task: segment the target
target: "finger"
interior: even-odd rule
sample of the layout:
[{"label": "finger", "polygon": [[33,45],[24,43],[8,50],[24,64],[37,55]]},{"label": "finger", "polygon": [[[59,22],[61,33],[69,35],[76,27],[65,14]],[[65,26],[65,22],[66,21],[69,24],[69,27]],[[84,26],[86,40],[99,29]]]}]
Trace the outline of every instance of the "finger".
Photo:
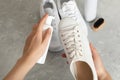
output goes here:
[{"label": "finger", "polygon": [[32,39],[35,34],[38,24],[35,24],[33,27],[32,31],[27,38],[25,43],[25,47],[23,51],[26,51],[28,49]]},{"label": "finger", "polygon": [[102,63],[101,57],[100,56],[98,52],[94,46],[93,47],[92,43],[90,43],[90,46],[92,54],[93,59],[95,62],[99,62]]},{"label": "finger", "polygon": [[[64,52],[61,56],[64,58],[67,58],[66,54]],[[68,63],[70,62],[66,61],[67,64],[70,64]]]},{"label": "finger", "polygon": [[93,45],[94,44],[90,43],[90,46],[93,57],[96,55],[98,54],[96,53],[98,53],[96,49]]},{"label": "finger", "polygon": [[36,29],[38,25],[39,24],[35,24],[33,27],[31,32],[27,38],[26,41],[27,42],[31,39],[34,34]]},{"label": "finger", "polygon": [[40,39],[41,37],[41,42],[42,40],[43,28],[45,23],[48,16],[48,14],[46,14],[40,21],[38,25],[37,29],[35,33],[38,35],[39,35]]},{"label": "finger", "polygon": [[43,15],[45,16],[40,20],[38,28],[38,31],[42,32],[43,28],[44,25],[48,17],[48,14],[45,14],[47,15]]},{"label": "finger", "polygon": [[51,35],[52,33],[50,27],[49,29],[46,30],[48,31],[46,31],[44,36],[46,37],[43,39],[43,45],[46,46],[47,46],[48,43]]},{"label": "finger", "polygon": [[66,58],[66,54],[65,53],[61,55],[63,58]]},{"label": "finger", "polygon": [[92,44],[91,42],[90,45],[90,46],[92,53],[93,60],[98,74],[102,71],[102,73],[105,69],[102,61],[100,55],[99,55],[97,50],[96,49]]},{"label": "finger", "polygon": [[34,25],[32,30],[34,31],[37,30],[38,24],[38,23]]},{"label": "finger", "polygon": [[43,42],[44,41],[46,37],[47,33],[48,28],[46,31],[41,34],[43,34],[42,37]]},{"label": "finger", "polygon": [[35,24],[33,27],[31,34],[33,37],[37,32],[37,30],[38,24]]}]

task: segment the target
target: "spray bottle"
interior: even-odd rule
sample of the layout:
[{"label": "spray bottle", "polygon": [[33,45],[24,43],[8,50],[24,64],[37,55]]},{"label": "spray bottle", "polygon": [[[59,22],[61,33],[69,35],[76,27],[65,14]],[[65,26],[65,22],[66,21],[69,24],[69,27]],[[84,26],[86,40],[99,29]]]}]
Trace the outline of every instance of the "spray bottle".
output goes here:
[{"label": "spray bottle", "polygon": [[[53,19],[56,19],[52,16],[48,16],[48,17],[45,24],[43,28],[43,35],[48,28],[51,28],[52,33],[53,31],[53,27],[51,25]],[[50,39],[49,39],[47,47],[44,54],[43,55],[38,61],[37,63],[40,64],[44,64],[47,56],[48,50],[50,43],[51,40],[52,34],[50,35]]]}]

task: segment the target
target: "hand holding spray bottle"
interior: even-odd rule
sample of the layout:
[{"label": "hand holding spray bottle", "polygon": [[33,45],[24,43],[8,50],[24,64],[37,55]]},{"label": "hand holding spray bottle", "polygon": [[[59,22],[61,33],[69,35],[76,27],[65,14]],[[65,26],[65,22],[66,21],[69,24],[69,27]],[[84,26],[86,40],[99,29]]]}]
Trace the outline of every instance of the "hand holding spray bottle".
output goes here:
[{"label": "hand holding spray bottle", "polygon": [[[52,16],[48,16],[48,17],[45,24],[43,28],[43,35],[45,31],[49,28],[51,28],[52,33],[53,31],[53,27],[51,25],[53,19],[56,19]],[[50,43],[51,40],[52,34],[50,35],[50,39],[49,39],[47,47],[45,52],[41,58],[39,59],[37,63],[40,64],[44,64],[47,56],[48,50]]]}]

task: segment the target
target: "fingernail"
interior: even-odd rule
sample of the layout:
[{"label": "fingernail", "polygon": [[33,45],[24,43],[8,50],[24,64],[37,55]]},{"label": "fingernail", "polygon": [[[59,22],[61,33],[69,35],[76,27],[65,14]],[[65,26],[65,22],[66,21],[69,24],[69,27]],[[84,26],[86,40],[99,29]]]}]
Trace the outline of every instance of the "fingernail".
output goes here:
[{"label": "fingernail", "polygon": [[61,55],[63,58],[66,58],[66,54],[65,53]]}]

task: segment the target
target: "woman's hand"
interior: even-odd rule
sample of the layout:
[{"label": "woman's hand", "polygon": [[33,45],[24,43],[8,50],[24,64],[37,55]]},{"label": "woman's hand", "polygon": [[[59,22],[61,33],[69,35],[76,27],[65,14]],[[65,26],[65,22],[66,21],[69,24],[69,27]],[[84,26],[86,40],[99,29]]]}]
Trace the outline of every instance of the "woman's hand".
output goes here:
[{"label": "woman's hand", "polygon": [[109,74],[106,70],[101,59],[100,54],[99,56],[98,52],[94,46],[90,43],[90,46],[91,50],[94,63],[97,73],[98,77],[98,80],[112,80],[111,76]]},{"label": "woman's hand", "polygon": [[48,29],[45,33],[44,35],[43,32],[43,28],[47,18],[48,18],[48,17],[47,13],[40,21],[38,24],[34,26],[32,31],[26,41],[25,48],[24,46],[23,56],[18,60],[16,64],[13,68],[7,75],[4,79],[5,80],[23,80],[26,75],[36,63],[43,54],[44,53],[48,43],[51,33],[51,29]]},{"label": "woman's hand", "polygon": [[48,29],[45,33],[44,35],[43,32],[43,27],[45,23],[48,16],[47,13],[40,21],[39,23],[34,26],[32,31],[28,37],[26,41],[26,43],[24,49],[22,58],[24,58],[24,59],[29,61],[32,62],[36,63],[37,61],[43,54],[44,53],[48,43],[48,41],[50,37],[51,33],[51,29]]},{"label": "woman's hand", "polygon": [[[98,80],[112,80],[111,76],[109,74],[106,70],[103,64],[100,56],[97,51],[95,47],[90,43],[91,53],[92,51],[92,56],[96,70],[98,76]],[[63,56],[61,57],[66,58],[66,55],[64,54],[61,55]]]}]

